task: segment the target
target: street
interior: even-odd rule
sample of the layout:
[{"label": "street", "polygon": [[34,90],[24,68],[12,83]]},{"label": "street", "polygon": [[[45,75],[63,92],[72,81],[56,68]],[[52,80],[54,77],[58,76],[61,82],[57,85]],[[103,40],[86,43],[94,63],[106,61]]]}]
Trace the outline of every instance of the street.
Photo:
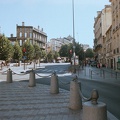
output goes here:
[{"label": "street", "polygon": [[[99,93],[99,101],[103,102],[107,104],[107,107],[108,111],[109,111],[119,119],[120,119],[120,113],[119,108],[120,104],[119,100],[120,102],[120,94],[119,96],[120,90],[120,85],[114,84],[108,82],[110,81],[104,82],[103,80],[99,81],[93,80],[83,79],[79,77],[78,79],[81,83],[81,88],[82,92],[86,97],[90,97],[92,89],[97,89]],[[69,65],[56,65],[54,66],[46,66],[46,68],[39,70],[41,71],[36,71],[39,73],[43,73],[45,70],[45,73],[53,73],[51,72],[56,71],[57,74],[67,72],[67,69]],[[59,84],[60,88],[65,88],[63,89],[69,90],[70,81],[73,79],[74,75],[70,76],[58,77],[59,81]],[[50,78],[37,78],[37,83],[40,83],[50,85]],[[80,70],[82,71],[78,74],[81,74],[78,76],[84,76],[82,75],[84,70]],[[92,69],[94,69],[93,67]]]}]

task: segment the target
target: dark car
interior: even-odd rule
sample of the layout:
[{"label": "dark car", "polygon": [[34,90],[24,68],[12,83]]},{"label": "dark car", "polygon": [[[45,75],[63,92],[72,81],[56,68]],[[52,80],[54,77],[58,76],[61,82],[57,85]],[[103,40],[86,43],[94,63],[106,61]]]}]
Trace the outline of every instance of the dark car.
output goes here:
[{"label": "dark car", "polygon": [[92,61],[91,64],[92,67],[97,66],[97,62],[96,61]]}]

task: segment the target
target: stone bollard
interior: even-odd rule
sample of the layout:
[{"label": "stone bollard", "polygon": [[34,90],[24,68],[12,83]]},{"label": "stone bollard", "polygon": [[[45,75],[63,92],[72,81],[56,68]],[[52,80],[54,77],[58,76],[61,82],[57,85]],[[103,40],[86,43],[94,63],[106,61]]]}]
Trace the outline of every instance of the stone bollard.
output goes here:
[{"label": "stone bollard", "polygon": [[7,83],[12,83],[12,71],[9,69],[8,68],[7,75]]},{"label": "stone bollard", "polygon": [[50,85],[51,83],[50,88],[50,93],[54,94],[58,94],[59,93],[59,89],[58,76],[57,77],[56,72],[54,72],[51,77],[51,81]]},{"label": "stone bollard", "polygon": [[101,102],[97,102],[97,100],[99,97],[98,91],[94,89],[92,92],[91,97],[91,101],[83,103],[83,120],[107,120],[107,109],[106,104]]},{"label": "stone bollard", "polygon": [[69,108],[75,110],[82,109],[82,99],[79,92],[80,88],[78,82],[74,80],[75,81],[71,81],[70,86],[70,95]]},{"label": "stone bollard", "polygon": [[30,73],[29,81],[29,85],[27,86],[32,87],[36,86],[35,73],[33,69],[32,69]]}]

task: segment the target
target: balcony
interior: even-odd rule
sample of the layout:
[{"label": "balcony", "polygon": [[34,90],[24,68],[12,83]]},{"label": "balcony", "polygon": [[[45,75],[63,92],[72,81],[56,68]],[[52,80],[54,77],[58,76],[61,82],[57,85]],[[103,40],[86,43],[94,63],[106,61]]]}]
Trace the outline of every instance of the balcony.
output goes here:
[{"label": "balcony", "polygon": [[94,50],[95,52],[101,49],[102,47],[101,43],[100,45],[99,43],[95,48]]}]

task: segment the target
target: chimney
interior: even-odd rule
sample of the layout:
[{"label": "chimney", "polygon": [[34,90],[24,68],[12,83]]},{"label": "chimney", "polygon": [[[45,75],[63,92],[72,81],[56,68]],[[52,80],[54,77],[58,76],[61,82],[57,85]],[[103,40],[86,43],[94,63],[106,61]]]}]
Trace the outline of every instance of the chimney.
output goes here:
[{"label": "chimney", "polygon": [[22,22],[22,26],[24,26],[24,22]]},{"label": "chimney", "polygon": [[13,34],[11,34],[11,37],[13,37]]},{"label": "chimney", "polygon": [[38,31],[40,27],[38,25]]}]

